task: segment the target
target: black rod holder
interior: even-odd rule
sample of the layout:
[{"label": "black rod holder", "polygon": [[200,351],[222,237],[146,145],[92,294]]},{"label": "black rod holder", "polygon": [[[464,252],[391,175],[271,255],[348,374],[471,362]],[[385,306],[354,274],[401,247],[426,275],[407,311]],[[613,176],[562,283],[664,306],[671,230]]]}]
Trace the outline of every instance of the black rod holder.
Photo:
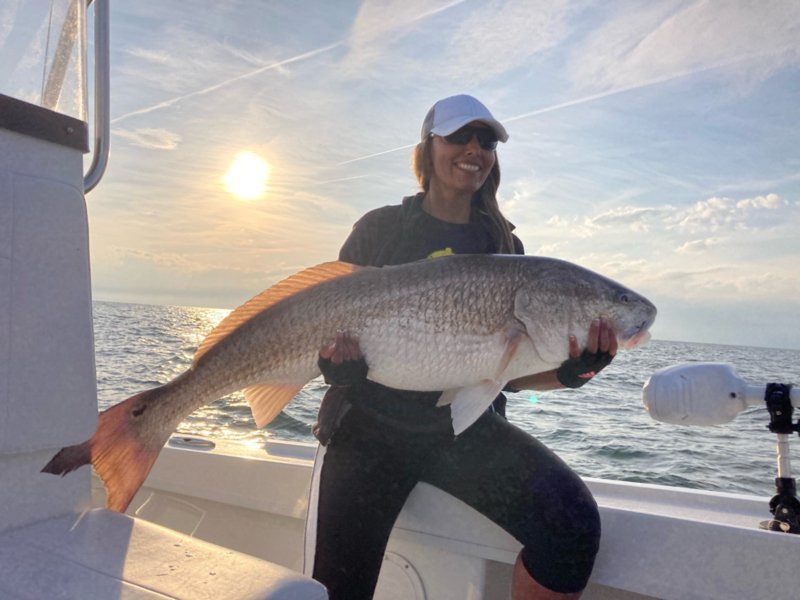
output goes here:
[{"label": "black rod holder", "polygon": [[[761,523],[763,528],[773,531],[781,531],[793,534],[800,534],[800,500],[798,500],[795,479],[790,476],[789,469],[787,436],[796,432],[800,435],[800,420],[796,423],[792,423],[793,409],[790,397],[792,385],[771,383],[766,386],[765,399],[770,416],[770,423],[767,427],[773,433],[778,434],[778,448],[779,476],[775,481],[775,489],[776,493],[770,501],[769,508],[775,519]],[[786,456],[782,456],[782,446],[786,451]]]}]

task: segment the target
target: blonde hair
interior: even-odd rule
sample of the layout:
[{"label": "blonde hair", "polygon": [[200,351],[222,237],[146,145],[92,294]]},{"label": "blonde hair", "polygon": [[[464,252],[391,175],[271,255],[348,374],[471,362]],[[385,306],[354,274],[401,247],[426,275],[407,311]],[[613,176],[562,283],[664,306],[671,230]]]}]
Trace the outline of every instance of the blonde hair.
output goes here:
[{"label": "blonde hair", "polygon": [[[496,155],[495,162],[485,182],[473,197],[473,208],[471,218],[472,222],[482,222],[488,225],[494,238],[498,254],[515,254],[515,247],[510,226],[500,211],[497,201],[496,194],[500,181],[500,168]],[[412,168],[421,189],[426,194],[430,189],[430,183],[433,173],[432,144],[433,136],[428,136],[417,145],[412,155]]]}]

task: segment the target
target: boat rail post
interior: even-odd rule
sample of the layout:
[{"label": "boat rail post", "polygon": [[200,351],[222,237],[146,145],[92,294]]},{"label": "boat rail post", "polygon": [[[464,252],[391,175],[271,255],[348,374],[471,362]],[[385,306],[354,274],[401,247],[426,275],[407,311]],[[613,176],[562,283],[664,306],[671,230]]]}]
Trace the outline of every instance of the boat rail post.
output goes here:
[{"label": "boat rail post", "polygon": [[95,135],[92,164],[84,177],[84,194],[90,192],[100,181],[106,169],[108,163],[110,136],[110,44],[109,40],[110,18],[109,0],[94,0],[95,8],[95,52],[94,56],[95,90],[94,106],[95,110]]},{"label": "boat rail post", "polygon": [[797,424],[792,424],[793,407],[791,401],[791,385],[771,383],[766,386],[765,399],[770,416],[769,430],[777,435],[778,476],[775,481],[776,492],[769,504],[770,512],[774,515],[774,519],[762,522],[760,527],[773,531],[782,531],[787,533],[800,534],[800,501],[797,496],[795,479],[791,477],[790,462],[789,437],[792,433],[800,433],[800,419]]}]

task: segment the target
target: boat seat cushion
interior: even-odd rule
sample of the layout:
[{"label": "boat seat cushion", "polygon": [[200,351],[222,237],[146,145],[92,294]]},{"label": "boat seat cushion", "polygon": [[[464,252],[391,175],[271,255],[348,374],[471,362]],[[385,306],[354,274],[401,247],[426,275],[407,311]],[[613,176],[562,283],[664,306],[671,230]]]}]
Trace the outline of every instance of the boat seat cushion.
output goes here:
[{"label": "boat seat cushion", "polygon": [[49,598],[84,600],[151,600],[168,598],[178,600],[324,600],[328,595],[322,585],[290,570],[244,554],[198,540],[148,522],[104,509],[95,509],[82,514],[72,514],[39,522],[0,534],[0,600],[8,597],[18,600]]}]

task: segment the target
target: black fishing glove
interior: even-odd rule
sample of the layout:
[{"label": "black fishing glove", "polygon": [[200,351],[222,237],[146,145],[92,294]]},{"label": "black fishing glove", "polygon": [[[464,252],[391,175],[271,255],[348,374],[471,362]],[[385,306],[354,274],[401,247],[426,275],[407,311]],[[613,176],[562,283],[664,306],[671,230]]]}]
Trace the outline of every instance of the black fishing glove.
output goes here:
[{"label": "black fishing glove", "polygon": [[594,353],[584,350],[579,357],[571,357],[562,363],[556,372],[557,379],[564,386],[570,388],[579,388],[585,384],[612,361],[613,357],[610,353],[601,351]]},{"label": "black fishing glove", "polygon": [[357,359],[349,360],[344,360],[338,364],[334,363],[330,358],[323,358],[321,355],[318,360],[318,365],[326,383],[330,385],[343,386],[353,385],[361,382],[365,380],[368,372],[368,366],[363,356]]}]

